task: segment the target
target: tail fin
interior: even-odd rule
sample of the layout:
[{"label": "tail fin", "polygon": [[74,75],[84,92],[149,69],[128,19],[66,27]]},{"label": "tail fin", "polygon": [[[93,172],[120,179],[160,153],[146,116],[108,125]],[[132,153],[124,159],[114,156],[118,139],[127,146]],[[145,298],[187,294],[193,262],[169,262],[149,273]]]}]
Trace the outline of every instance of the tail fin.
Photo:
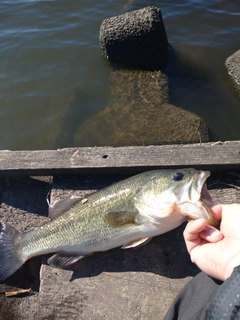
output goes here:
[{"label": "tail fin", "polygon": [[23,258],[21,258],[21,254],[18,250],[18,243],[22,233],[12,227],[7,225],[3,223],[0,223],[0,282],[4,280],[14,273],[15,271],[21,267],[24,262],[25,262]]}]

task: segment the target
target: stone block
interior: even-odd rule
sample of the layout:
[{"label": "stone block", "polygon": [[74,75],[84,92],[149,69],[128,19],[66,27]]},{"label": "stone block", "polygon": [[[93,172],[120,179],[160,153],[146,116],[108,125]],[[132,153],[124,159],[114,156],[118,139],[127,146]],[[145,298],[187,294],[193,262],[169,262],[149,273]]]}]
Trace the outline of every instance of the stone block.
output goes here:
[{"label": "stone block", "polygon": [[100,29],[100,36],[99,40],[102,50],[104,56],[111,60],[123,61],[143,66],[151,69],[152,70],[159,70],[165,67],[167,62],[167,56],[168,44],[167,37],[160,9],[153,6],[150,6],[145,8],[106,19],[102,22]]}]

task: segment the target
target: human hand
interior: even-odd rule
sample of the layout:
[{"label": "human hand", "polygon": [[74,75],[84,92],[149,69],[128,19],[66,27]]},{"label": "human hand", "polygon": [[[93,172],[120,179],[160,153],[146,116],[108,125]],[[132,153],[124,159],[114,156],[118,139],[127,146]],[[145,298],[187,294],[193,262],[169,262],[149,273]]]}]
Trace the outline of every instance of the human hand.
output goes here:
[{"label": "human hand", "polygon": [[240,204],[234,204],[230,205],[216,205],[211,208],[214,218],[220,222],[220,231],[211,226],[207,225],[206,220],[202,219],[193,220],[188,223],[184,231],[184,239],[192,261],[203,271],[214,278],[224,281],[230,276],[234,268],[240,264]]}]

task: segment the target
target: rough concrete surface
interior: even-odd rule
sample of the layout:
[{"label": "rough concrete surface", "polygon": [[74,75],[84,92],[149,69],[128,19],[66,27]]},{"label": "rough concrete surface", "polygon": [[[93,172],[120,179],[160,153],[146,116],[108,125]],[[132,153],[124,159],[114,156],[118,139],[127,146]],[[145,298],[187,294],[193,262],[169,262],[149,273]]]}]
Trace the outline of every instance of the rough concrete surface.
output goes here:
[{"label": "rough concrete surface", "polygon": [[228,58],[225,63],[225,65],[227,69],[230,76],[234,82],[235,87],[239,95],[240,95],[240,50],[238,50],[229,57]]},{"label": "rough concrete surface", "polygon": [[[124,250],[117,248],[106,252],[98,253],[80,261],[68,270],[62,270],[50,267],[46,263],[46,258],[38,257],[30,260],[12,276],[0,285],[0,319],[70,319],[162,319],[170,304],[177,293],[199,270],[191,263],[182,238],[183,225],[177,229],[163,235],[153,238],[151,242],[141,248]],[[15,178],[0,180],[1,200],[1,220],[14,226],[18,229],[25,230],[30,229],[47,221],[47,199],[52,202],[74,194],[80,196],[108,185],[125,177],[121,176],[99,176],[54,177],[51,185],[51,178]],[[216,203],[230,203],[239,201],[240,184],[239,173],[222,172],[211,176],[208,185]],[[32,287],[32,293],[10,298],[4,296],[4,292],[15,290]]]},{"label": "rough concrete surface", "polygon": [[133,11],[117,16],[106,19],[102,22],[100,29],[100,35],[99,40],[102,50],[104,56],[111,60],[123,61],[147,67],[151,70],[159,70],[165,67],[167,62],[167,56],[168,44],[167,37],[160,9],[154,6],[150,6],[142,9]]}]

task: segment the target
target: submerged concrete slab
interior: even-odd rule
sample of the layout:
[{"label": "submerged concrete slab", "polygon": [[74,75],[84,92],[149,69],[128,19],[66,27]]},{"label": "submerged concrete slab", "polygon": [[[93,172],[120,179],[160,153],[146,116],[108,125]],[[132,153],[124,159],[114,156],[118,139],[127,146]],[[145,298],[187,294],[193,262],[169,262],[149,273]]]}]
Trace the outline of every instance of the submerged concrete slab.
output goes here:
[{"label": "submerged concrete slab", "polygon": [[195,114],[177,107],[168,103],[168,80],[166,75],[160,72],[152,72],[140,70],[121,70],[116,70],[111,73],[111,79],[112,93],[107,107],[94,115],[89,119],[80,125],[76,132],[74,141],[76,145],[84,145],[84,140],[88,145],[95,146],[104,146],[102,145],[119,146],[161,145],[187,143],[208,142],[209,138],[208,127],[204,120]]}]

